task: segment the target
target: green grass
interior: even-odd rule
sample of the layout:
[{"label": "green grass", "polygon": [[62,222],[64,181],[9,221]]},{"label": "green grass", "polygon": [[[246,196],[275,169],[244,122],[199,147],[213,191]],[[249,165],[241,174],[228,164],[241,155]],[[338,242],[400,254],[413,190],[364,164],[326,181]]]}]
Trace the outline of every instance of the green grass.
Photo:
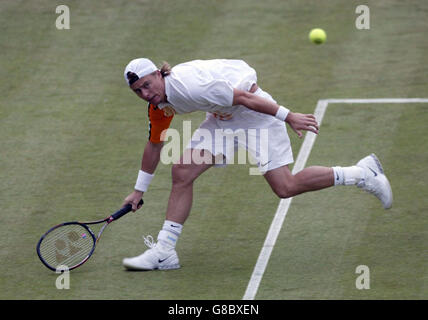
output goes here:
[{"label": "green grass", "polygon": [[[393,188],[394,204],[392,209],[385,211],[375,197],[369,197],[362,191],[356,188],[338,187],[296,197],[293,201],[264,278],[257,298],[262,299],[372,299],[425,299],[424,280],[427,276],[426,272],[427,258],[422,254],[426,250],[427,236],[426,227],[428,223],[426,213],[428,202],[422,190],[426,189],[427,174],[425,169],[428,153],[419,146],[427,144],[426,129],[424,123],[427,119],[428,105],[369,105],[330,105],[323,121],[324,130],[317,139],[307,165],[325,164],[349,165],[373,151],[379,156]],[[368,265],[370,272],[370,290],[358,290],[354,284],[358,276],[355,272],[358,265]],[[347,122],[348,130],[342,130],[338,124],[352,115],[352,120]],[[280,281],[276,278],[277,274],[286,274]]]},{"label": "green grass", "polygon": [[[196,183],[193,208],[177,247],[183,269],[167,272],[124,272],[121,259],[144,251],[143,234],[156,235],[163,222],[170,188],[170,165],[160,165],[140,212],[129,215],[106,230],[93,258],[71,274],[70,290],[55,289],[56,276],[40,263],[35,252],[36,242],[47,228],[62,221],[99,219],[116,210],[133,187],[147,136],[147,107],[130,92],[123,79],[123,67],[133,58],[146,55],[158,64],[165,60],[172,65],[193,59],[242,58],[258,70],[258,84],[279,102],[297,112],[312,113],[319,98],[427,97],[428,45],[425,34],[428,6],[418,1],[367,1],[371,14],[371,30],[365,31],[355,29],[355,9],[360,1],[284,1],[274,0],[192,1],[69,1],[71,29],[60,31],[55,28],[57,1],[21,1],[0,2],[0,71],[0,209],[2,220],[0,228],[1,299],[241,299],[243,295],[279,201],[262,177],[248,175],[249,165],[208,170]],[[358,190],[334,189],[303,195],[294,199],[257,296],[263,299],[427,299],[426,227],[427,189],[424,165],[427,161],[426,105],[384,105],[330,106],[308,164],[346,165],[373,151],[381,158],[394,189],[395,204],[389,213],[379,209],[379,203]],[[355,290],[355,268],[360,264],[369,265],[371,272],[371,290]],[[307,37],[312,27],[323,27],[327,33],[327,42],[319,46],[311,44]],[[201,112],[177,117],[171,125],[181,131],[183,120],[191,120],[193,131],[205,116]],[[302,141],[290,134],[295,157]]]}]

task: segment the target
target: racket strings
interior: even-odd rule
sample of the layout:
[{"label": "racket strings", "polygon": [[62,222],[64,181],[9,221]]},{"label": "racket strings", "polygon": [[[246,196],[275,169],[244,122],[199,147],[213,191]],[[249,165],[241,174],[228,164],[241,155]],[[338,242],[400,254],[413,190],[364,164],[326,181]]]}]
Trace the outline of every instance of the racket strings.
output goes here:
[{"label": "racket strings", "polygon": [[40,254],[47,264],[56,269],[60,266],[66,266],[70,268],[80,263],[86,259],[91,252],[94,246],[94,241],[88,230],[81,225],[77,224],[68,224],[57,228],[48,233],[40,244]]}]

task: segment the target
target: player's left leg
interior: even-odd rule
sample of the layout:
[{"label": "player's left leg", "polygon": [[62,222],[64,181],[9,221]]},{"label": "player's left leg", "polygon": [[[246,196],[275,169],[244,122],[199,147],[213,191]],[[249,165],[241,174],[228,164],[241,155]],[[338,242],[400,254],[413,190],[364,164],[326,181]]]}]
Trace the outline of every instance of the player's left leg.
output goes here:
[{"label": "player's left leg", "polygon": [[334,185],[354,185],[374,195],[381,201],[384,208],[389,209],[392,205],[393,198],[391,186],[385,174],[378,158],[373,153],[359,161],[356,165],[347,167],[328,167],[314,166],[306,168],[294,175],[290,171],[287,165],[283,166],[267,171],[264,176],[274,192],[281,198],[288,198],[305,192],[314,191],[330,187]]},{"label": "player's left leg", "polygon": [[281,198],[289,198],[305,192],[320,190],[334,185],[334,171],[332,168],[317,166],[308,167],[293,176],[287,165],[274,169],[266,172],[264,176],[274,192]]}]

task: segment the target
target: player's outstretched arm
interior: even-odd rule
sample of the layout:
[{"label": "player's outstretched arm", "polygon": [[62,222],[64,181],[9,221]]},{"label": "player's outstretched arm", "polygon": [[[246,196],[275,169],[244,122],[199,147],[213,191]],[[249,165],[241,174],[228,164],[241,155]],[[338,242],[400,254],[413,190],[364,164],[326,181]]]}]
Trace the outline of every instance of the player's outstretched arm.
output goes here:
[{"label": "player's outstretched arm", "polygon": [[[158,143],[154,143],[150,141],[148,141],[145,147],[142,158],[141,165],[141,170],[147,175],[153,175],[160,160],[160,153],[163,146],[163,142]],[[132,205],[132,212],[137,210],[142,206],[139,203],[143,196],[144,192],[143,190],[133,189],[135,190],[124,199],[123,206],[127,205],[128,203]]]}]

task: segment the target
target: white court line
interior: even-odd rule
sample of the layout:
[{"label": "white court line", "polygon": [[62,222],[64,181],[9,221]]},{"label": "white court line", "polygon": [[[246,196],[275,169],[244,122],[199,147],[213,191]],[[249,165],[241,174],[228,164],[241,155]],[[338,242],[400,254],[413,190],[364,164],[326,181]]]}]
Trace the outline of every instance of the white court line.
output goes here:
[{"label": "white court line", "polygon": [[[287,198],[280,201],[275,215],[272,222],[251,277],[242,300],[254,300],[274,246],[293,198]],[[394,98],[392,99],[384,98],[378,99],[331,99],[319,100],[315,109],[314,114],[320,127],[325,113],[329,104],[336,103],[348,104],[369,103],[428,103],[428,98]],[[317,135],[311,132],[307,132],[303,143],[301,147],[294,166],[292,172],[294,174],[300,171],[304,168],[313,146],[316,139]]]}]

